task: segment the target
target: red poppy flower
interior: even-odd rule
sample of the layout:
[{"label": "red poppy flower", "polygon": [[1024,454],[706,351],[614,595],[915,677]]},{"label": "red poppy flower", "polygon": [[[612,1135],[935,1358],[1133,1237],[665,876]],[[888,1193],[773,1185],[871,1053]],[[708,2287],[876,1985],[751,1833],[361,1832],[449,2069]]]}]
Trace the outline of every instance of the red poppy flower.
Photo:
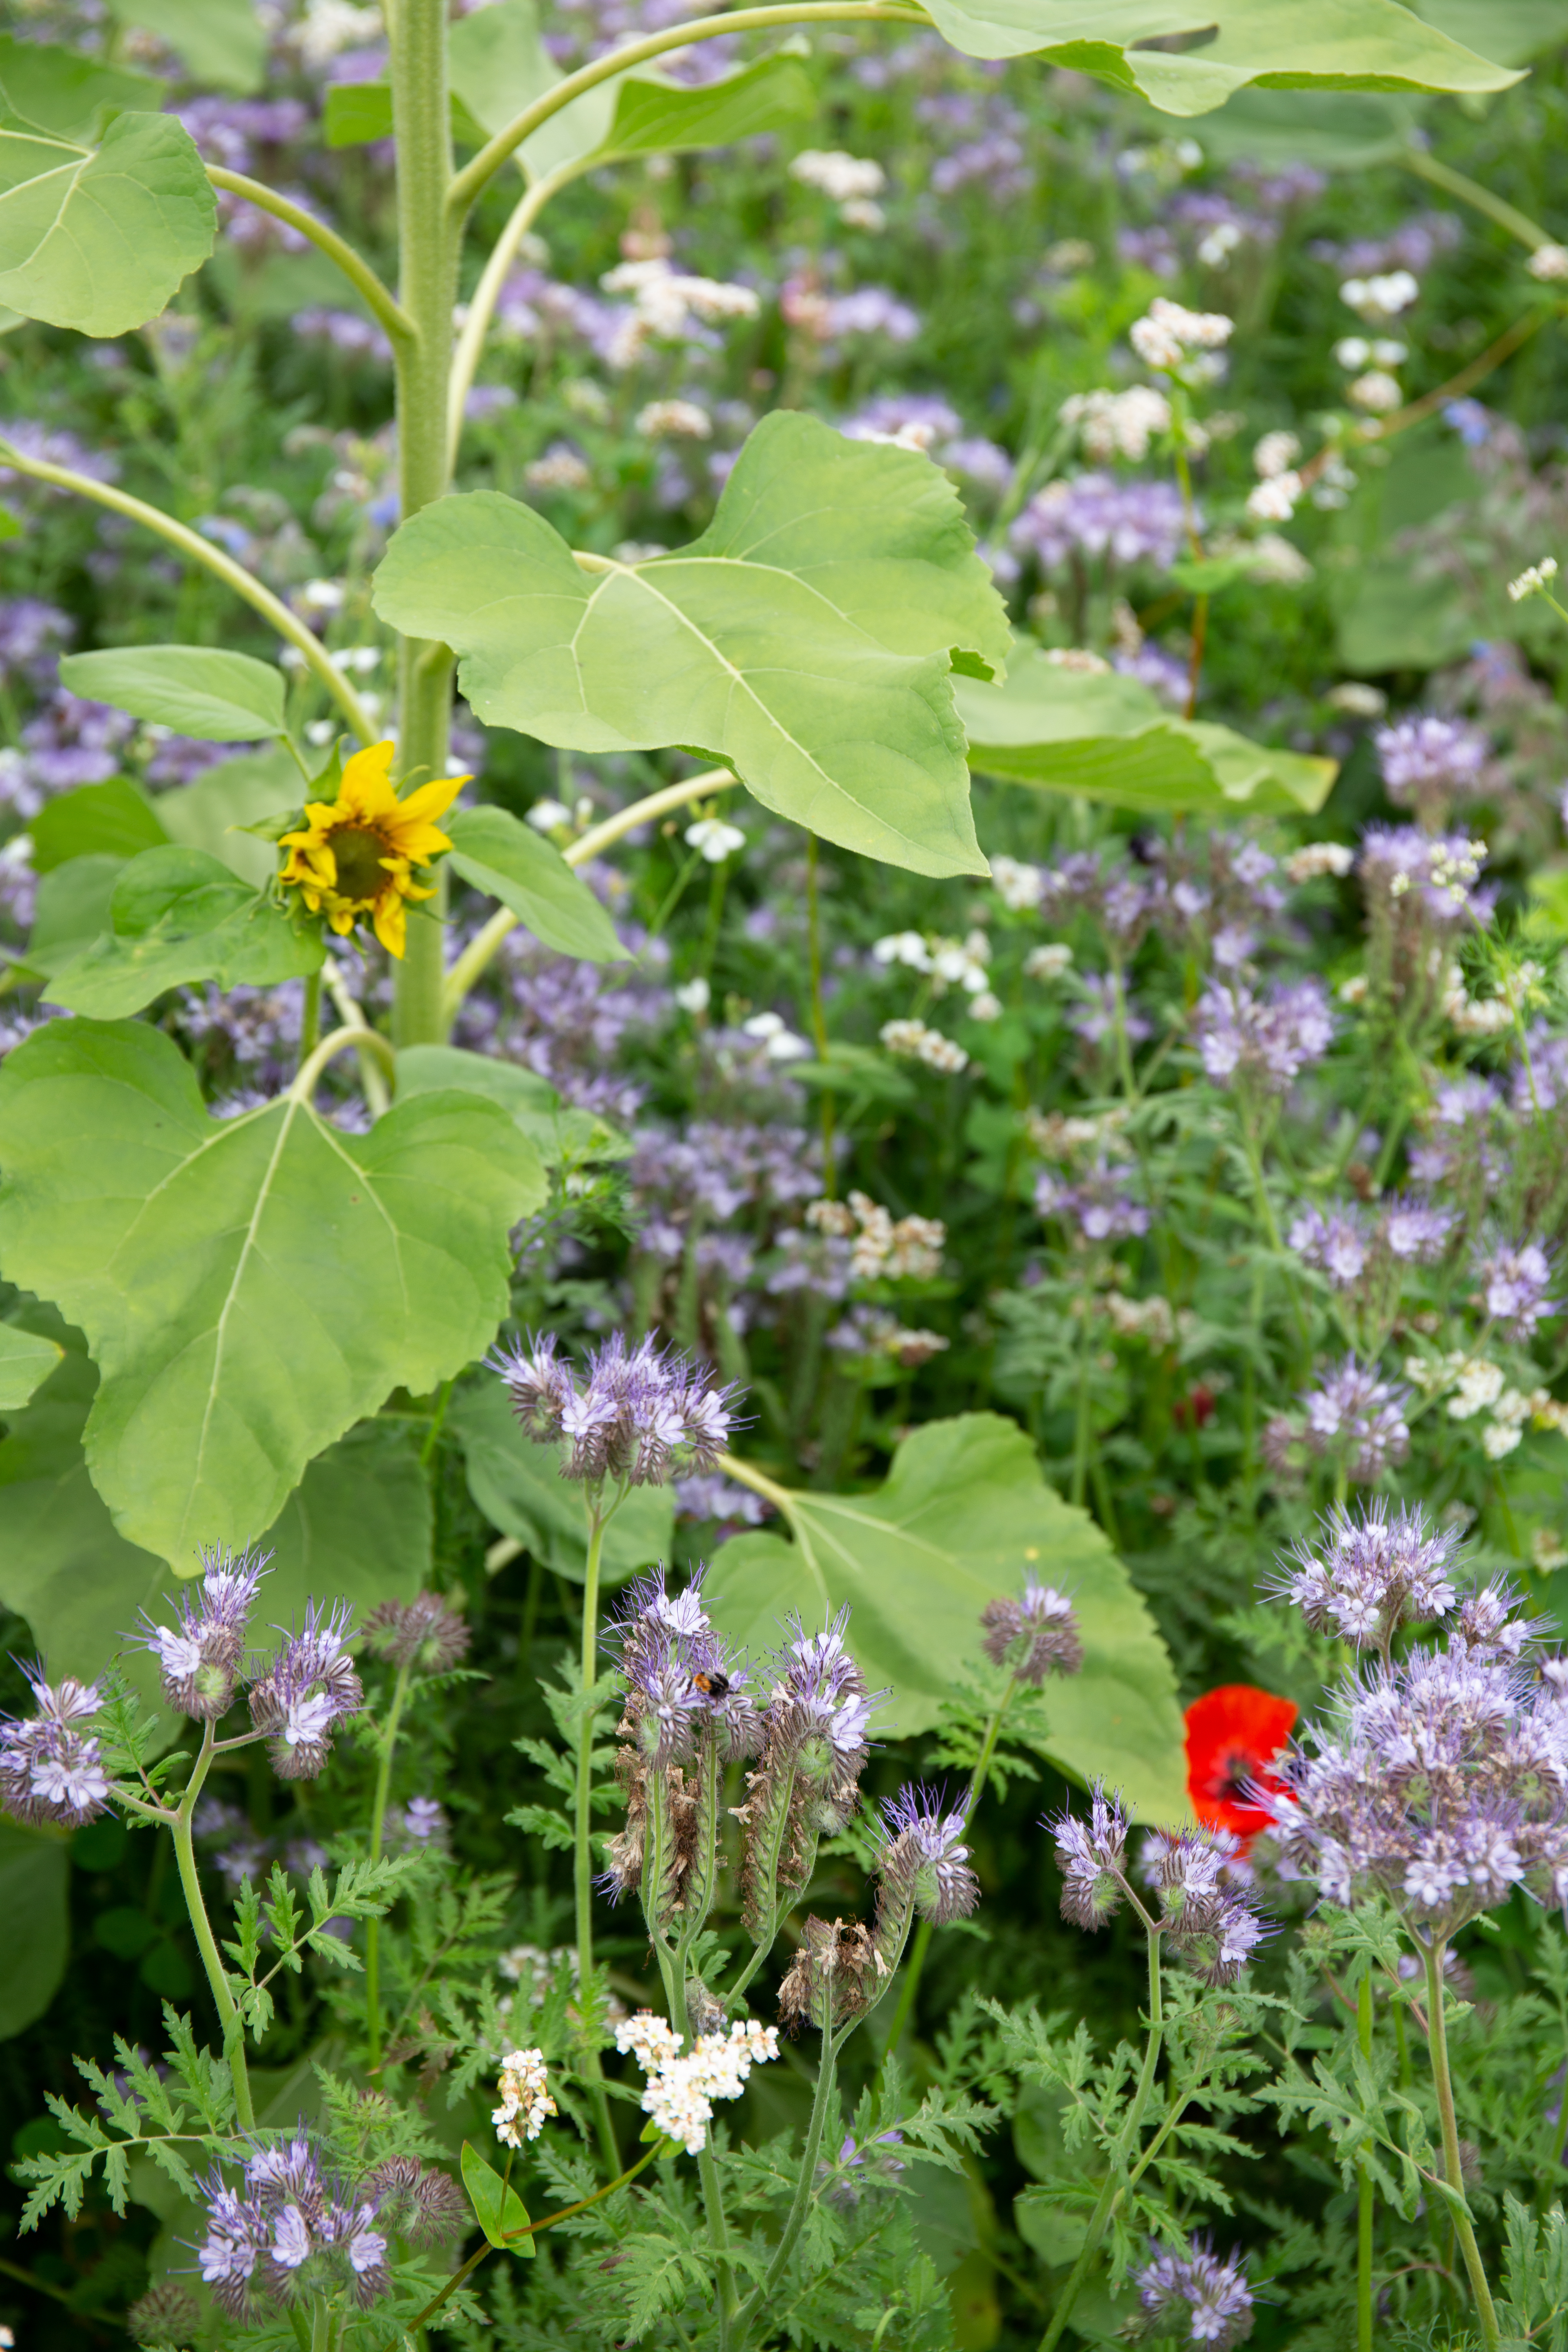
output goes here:
[{"label": "red poppy flower", "polygon": [[1246,1801],[1244,1792],[1252,1783],[1272,1790],[1283,1785],[1269,1768],[1287,1743],[1299,1714],[1295,1702],[1247,1685],[1231,1685],[1210,1691],[1194,1701],[1185,1713],[1189,1796],[1198,1818],[1209,1827],[1227,1829],[1248,1842],[1268,1825],[1268,1817],[1260,1806]]}]

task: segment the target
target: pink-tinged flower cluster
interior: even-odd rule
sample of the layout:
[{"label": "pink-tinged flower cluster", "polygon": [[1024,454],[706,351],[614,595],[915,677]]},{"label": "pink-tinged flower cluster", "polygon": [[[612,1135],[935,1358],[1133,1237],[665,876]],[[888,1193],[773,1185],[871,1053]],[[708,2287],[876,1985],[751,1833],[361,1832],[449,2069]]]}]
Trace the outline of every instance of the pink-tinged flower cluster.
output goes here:
[{"label": "pink-tinged flower cluster", "polygon": [[1306,1067],[1322,1058],[1332,1041],[1335,1024],[1323,984],[1313,977],[1291,983],[1275,985],[1264,997],[1238,979],[1209,984],[1198,1007],[1194,1036],[1205,1074],[1216,1084],[1251,1085],[1268,1093],[1285,1093]]},{"label": "pink-tinged flower cluster", "polygon": [[1140,2307],[1133,2327],[1140,2337],[1183,2336],[1191,2343],[1210,2347],[1210,2352],[1225,2352],[1250,2336],[1254,2323],[1254,2298],[1246,2279],[1239,2250],[1234,2251],[1228,2262],[1221,2262],[1205,2241],[1194,2235],[1184,2256],[1165,2249],[1134,2275]]},{"label": "pink-tinged flower cluster", "polygon": [[565,1441],[570,1448],[561,1475],[594,1486],[608,1481],[628,1486],[667,1483],[679,1474],[711,1470],[724,1447],[734,1422],[735,1388],[716,1383],[707,1369],[646,1339],[630,1349],[618,1333],[589,1355],[582,1381],[549,1334],[489,1360],[508,1387],[519,1422],[536,1442]]},{"label": "pink-tinged flower cluster", "polygon": [[[1212,1986],[1234,1983],[1268,1931],[1258,1916],[1240,1840],[1227,1831],[1193,1828],[1152,1838],[1145,1846],[1142,1874],[1158,1897],[1154,1930]],[[1121,1799],[1097,1783],[1090,1791],[1090,1816],[1086,1822],[1068,1811],[1042,1824],[1052,1830],[1064,1878],[1061,1906],[1064,1917],[1087,1929],[1099,1928],[1128,1897],[1133,1899],[1125,1851],[1129,1825]]]},{"label": "pink-tinged flower cluster", "polygon": [[1281,1760],[1279,1785],[1258,1794],[1269,1812],[1284,1866],[1316,1883],[1327,1898],[1346,1907],[1372,1895],[1384,1895],[1424,1937],[1445,1939],[1468,1920],[1504,1903],[1521,1884],[1543,1899],[1568,1906],[1568,1660],[1534,1655],[1533,1629],[1507,1587],[1495,1583],[1472,1592],[1452,1610],[1447,1648],[1417,1647],[1392,1663],[1384,1659],[1348,1687],[1335,1715]]},{"label": "pink-tinged flower cluster", "polygon": [[47,1822],[76,1827],[104,1811],[110,1790],[99,1739],[80,1728],[97,1714],[104,1702],[100,1688],[66,1676],[51,1686],[39,1665],[24,1669],[33,1691],[37,1712],[31,1718],[0,1717],[0,1806],[16,1819],[32,1826]]}]

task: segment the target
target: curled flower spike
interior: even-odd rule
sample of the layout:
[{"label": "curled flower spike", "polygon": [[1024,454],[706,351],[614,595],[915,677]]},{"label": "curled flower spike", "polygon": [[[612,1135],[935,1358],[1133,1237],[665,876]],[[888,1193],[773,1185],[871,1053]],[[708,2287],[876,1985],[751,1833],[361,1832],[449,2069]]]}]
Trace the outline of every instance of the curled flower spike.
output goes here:
[{"label": "curled flower spike", "polygon": [[826,2032],[867,2012],[891,1977],[872,1932],[858,1921],[837,1919],[831,1923],[809,1915],[791,1966],[779,1988],[779,2016],[786,2031],[794,2035],[808,2023]]},{"label": "curled flower spike", "polygon": [[164,1698],[172,1707],[198,1721],[216,1721],[233,1702],[240,1677],[248,1623],[262,1577],[272,1556],[204,1548],[201,1555],[204,1565],[199,1599],[187,1590],[177,1596],[178,1623],[173,1628],[160,1626],[143,1614],[145,1633],[136,1638],[161,1661]]},{"label": "curled flower spike", "polygon": [[677,1474],[711,1470],[734,1424],[735,1387],[714,1384],[707,1369],[646,1339],[630,1350],[617,1333],[588,1356],[584,1383],[580,1389],[570,1366],[557,1356],[557,1341],[548,1335],[486,1360],[506,1382],[521,1426],[537,1442],[566,1440],[571,1447],[560,1475],[596,1486],[607,1479],[629,1486],[668,1483]]},{"label": "curled flower spike", "polygon": [[1254,2323],[1254,2298],[1247,2283],[1239,2249],[1224,2263],[1213,2252],[1208,2242],[1194,2235],[1184,2256],[1164,2250],[1134,2276],[1140,2305],[1135,2331],[1143,2337],[1184,2335],[1190,2342],[1225,2352],[1250,2335]]},{"label": "curled flower spike", "polygon": [[1199,1828],[1171,1833],[1155,1832],[1145,1843],[1142,1873],[1157,1892],[1164,1939],[1215,1988],[1234,1983],[1268,1931],[1257,1914],[1240,1841],[1229,1832]]},{"label": "curled flower spike", "polygon": [[255,1682],[248,1696],[255,1728],[269,1736],[269,1755],[280,1779],[312,1779],[322,1769],[331,1751],[331,1734],[342,1719],[363,1706],[363,1692],[346,1646],[352,1626],[348,1603],[336,1602],[328,1612],[313,1601],[306,1602],[303,1631],[286,1635],[268,1670]]},{"label": "curled flower spike", "polygon": [[1037,1687],[1052,1671],[1067,1675],[1078,1674],[1083,1664],[1083,1647],[1078,1619],[1069,1598],[1051,1587],[1040,1585],[1030,1576],[1019,1601],[1002,1596],[988,1601],[979,1620],[985,1630],[984,1652],[999,1668],[1009,1669],[1018,1682]]},{"label": "curled flower spike", "polygon": [[1269,1590],[1300,1607],[1312,1630],[1387,1654],[1394,1633],[1402,1625],[1445,1617],[1456,1605],[1458,1594],[1454,1579],[1461,1554],[1458,1531],[1435,1528],[1419,1507],[1391,1508],[1379,1499],[1352,1515],[1341,1507],[1329,1515],[1314,1541],[1298,1544],[1293,1558],[1274,1579]]},{"label": "curled flower spike", "polygon": [[1126,1891],[1125,1847],[1129,1826],[1119,1791],[1107,1795],[1103,1782],[1095,1782],[1090,1792],[1090,1817],[1087,1824],[1066,1810],[1059,1817],[1041,1822],[1055,1833],[1057,1860],[1065,1876],[1060,1906],[1064,1917],[1086,1929],[1099,1928],[1117,1911]]},{"label": "curled flower spike", "polygon": [[49,1822],[75,1827],[103,1812],[110,1790],[99,1740],[77,1728],[98,1712],[103,1702],[100,1688],[66,1676],[51,1686],[40,1664],[23,1668],[32,1689],[37,1712],[32,1718],[0,1717],[0,1805],[16,1819],[31,1826]]},{"label": "curled flower spike", "polygon": [[439,1675],[456,1666],[469,1651],[471,1631],[445,1597],[421,1592],[407,1603],[392,1601],[381,1602],[365,1620],[363,1633],[373,1647],[396,1665],[412,1667],[426,1675]]},{"label": "curled flower spike", "polygon": [[980,1888],[963,1839],[967,1822],[967,1804],[946,1814],[944,1791],[907,1784],[892,1798],[882,1801],[878,1829],[879,1885],[875,1935],[879,1962],[889,1971],[898,1965],[914,1913],[938,1927],[969,1916],[979,1903]]}]

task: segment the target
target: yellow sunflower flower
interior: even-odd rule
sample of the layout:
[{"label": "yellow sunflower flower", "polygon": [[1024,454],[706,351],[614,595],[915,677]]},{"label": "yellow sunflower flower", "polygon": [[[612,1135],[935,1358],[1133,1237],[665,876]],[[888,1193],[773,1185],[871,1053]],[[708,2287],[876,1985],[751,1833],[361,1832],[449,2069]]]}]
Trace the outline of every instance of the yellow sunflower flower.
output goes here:
[{"label": "yellow sunflower flower", "polygon": [[452,845],[436,824],[469,777],[446,777],[421,786],[400,802],[389,779],[395,745],[387,741],[356,751],[344,765],[337,801],[307,803],[305,828],[282,835],[279,844],[289,854],[279,877],[284,886],[298,887],[311,914],[324,910],[334,932],[346,936],[361,916],[370,915],[377,938],[392,955],[402,959],[405,947],[406,902],[435,895],[412,880],[412,870]]}]

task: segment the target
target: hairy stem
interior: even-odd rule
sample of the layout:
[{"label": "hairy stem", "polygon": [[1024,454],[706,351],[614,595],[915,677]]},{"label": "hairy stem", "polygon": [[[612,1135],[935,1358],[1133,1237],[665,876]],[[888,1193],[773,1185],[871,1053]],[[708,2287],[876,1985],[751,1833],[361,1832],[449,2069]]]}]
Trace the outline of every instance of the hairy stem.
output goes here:
[{"label": "hairy stem", "polygon": [[[1373,2184],[1370,2165],[1363,2158],[1358,2168],[1358,2242],[1357,2307],[1358,2352],[1372,2352],[1373,2335],[1373,2231],[1374,2211]],[[1358,2040],[1363,2058],[1371,2061],[1373,2045],[1373,1990],[1370,1965],[1363,1975],[1358,1990],[1357,2015]]]},{"label": "hairy stem", "polygon": [[794,2199],[772,2261],[760,2286],[755,2289],[737,2315],[735,2342],[742,2344],[751,2322],[778,2285],[799,2239],[813,2194],[820,2145],[833,2090],[838,2053],[853,2027],[853,2021],[835,2038],[831,2016],[832,1989],[830,1980],[824,1997],[828,2011],[823,2024],[818,2074]]},{"label": "hairy stem", "polygon": [[1470,2217],[1465,2203],[1457,2121],[1447,2045],[1444,1973],[1446,1943],[1436,1938],[1424,1951],[1428,1995],[1428,2046],[1441,2123],[1446,2178],[1454,2195],[1450,2210],[1468,2272],[1486,2352],[1496,2352],[1500,2342],[1499,2323]]},{"label": "hairy stem", "polygon": [[1074,2305],[1096,2258],[1108,2224],[1126,2190],[1116,2176],[1134,2147],[1152,2085],[1163,2041],[1163,2005],[1159,1931],[1149,1932],[1149,2033],[1141,2074],[1131,2104],[1116,2141],[1108,2153],[1108,2176],[1090,2218],[1083,2247],[1065,2282],[1039,2347],[1039,2352],[1052,2352],[1066,2327]]},{"label": "hairy stem", "polygon": [[361,744],[376,740],[375,731],[353,687],[338,668],[321,640],[256,577],[216,545],[159,509],[107,483],[16,451],[0,437],[0,465],[88,499],[145,526],[226,583],[297,650],[336,703]]},{"label": "hairy stem", "polygon": [[255,2115],[245,2050],[244,2028],[208,1918],[201,1889],[194,1843],[193,1821],[195,1805],[207,1775],[215,1748],[215,1728],[209,1721],[204,1727],[202,1745],[177,1813],[170,1825],[189,1917],[222,2024],[225,2056],[230,2067],[237,2121],[244,2131],[255,2130]]},{"label": "hairy stem", "polygon": [[[828,1059],[828,1042],[823,1001],[820,911],[818,877],[818,841],[815,832],[807,832],[807,929],[811,1024],[818,1062],[826,1065]],[[831,1087],[821,1087],[820,1119],[824,1158],[823,1173],[824,1193],[829,1199],[836,1198],[835,1109]]]},{"label": "hairy stem", "polygon": [[[506,2234],[508,2240],[533,2236],[591,2208],[633,2180],[668,2147],[668,2142],[656,2142],[639,2160],[597,2189],[590,2196]],[[487,2241],[449,2279],[429,2304],[409,2323],[405,2333],[410,2339],[416,2339],[418,2332],[488,2257],[493,2249]]]},{"label": "hairy stem", "polygon": [[[591,1810],[595,1711],[585,1697],[597,1677],[597,1638],[598,1590],[605,1528],[613,1511],[596,1502],[590,1506],[590,1532],[584,1570],[581,1659],[583,1706],[578,1728],[574,1820],[574,1881],[578,1975],[579,2019],[585,2019],[593,1958],[593,1866]],[[597,2049],[585,2051],[582,2067],[588,2079],[601,2147],[612,2173],[619,2167],[619,2156],[611,2122]]]},{"label": "hairy stem", "polygon": [[[370,1835],[370,1860],[381,1858],[393,1760],[401,1716],[408,1690],[410,1668],[406,1663],[399,1667],[387,1717],[380,1735],[380,1751],[372,1807]],[[374,2074],[381,2063],[382,2046],[379,1972],[379,1917],[372,1916],[366,1924],[365,1976],[366,2033],[369,2071]]]},{"label": "hairy stem", "polygon": [[236,195],[292,226],[322,251],[351,281],[395,343],[414,339],[414,324],[372,267],[334,230],[285,196],[258,181],[210,163],[205,168],[211,184]]},{"label": "hairy stem", "polygon": [[338,1053],[352,1045],[363,1055],[374,1055],[384,1063],[390,1076],[395,1076],[395,1055],[385,1039],[370,1028],[357,1029],[346,1024],[328,1034],[303,1062],[289,1089],[289,1099],[296,1104],[309,1106],[322,1071]]}]

